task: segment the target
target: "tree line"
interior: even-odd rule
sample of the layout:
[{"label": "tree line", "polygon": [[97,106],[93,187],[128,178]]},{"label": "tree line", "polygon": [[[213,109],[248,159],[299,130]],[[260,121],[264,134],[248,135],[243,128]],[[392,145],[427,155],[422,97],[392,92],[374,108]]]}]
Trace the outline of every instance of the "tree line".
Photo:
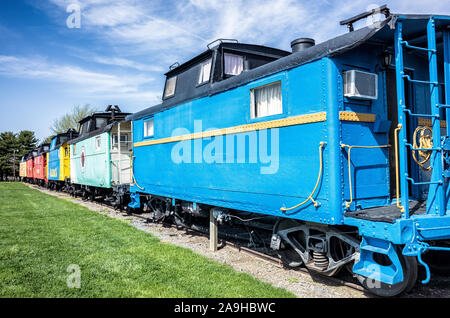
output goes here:
[{"label": "tree line", "polygon": [[34,132],[25,130],[18,133],[8,132],[4,132],[0,133],[0,181],[6,181],[10,177],[18,177],[18,172],[20,160],[22,157],[37,147],[38,140],[35,136]]},{"label": "tree line", "polygon": [[[0,132],[0,181],[7,181],[14,177],[18,178],[19,174],[19,165],[22,157],[38,147],[39,141],[36,137],[34,131],[24,130],[18,133],[10,132]],[[50,128],[52,135],[44,139],[43,143],[49,143],[54,135],[65,132],[69,129],[78,129],[78,122],[83,118],[90,115],[95,112],[95,108],[88,104],[81,106],[74,106],[70,112],[53,121]]]}]

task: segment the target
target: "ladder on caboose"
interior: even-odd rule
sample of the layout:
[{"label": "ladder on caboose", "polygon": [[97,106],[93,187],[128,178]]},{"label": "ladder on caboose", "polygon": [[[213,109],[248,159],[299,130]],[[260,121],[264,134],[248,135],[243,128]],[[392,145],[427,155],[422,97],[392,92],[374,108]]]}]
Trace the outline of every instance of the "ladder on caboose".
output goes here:
[{"label": "ladder on caboose", "polygon": [[[409,203],[409,182],[413,186],[428,185],[427,214],[438,214],[442,216],[446,214],[447,199],[446,194],[446,178],[450,178],[450,170],[445,168],[443,162],[443,156],[447,157],[450,150],[450,143],[448,139],[450,135],[450,32],[448,28],[443,31],[444,56],[445,96],[446,104],[441,104],[439,100],[439,89],[436,35],[436,25],[434,17],[427,21],[427,48],[410,45],[408,41],[403,40],[403,25],[401,17],[397,22],[395,33],[395,56],[398,112],[398,146],[399,158],[397,163],[399,172],[398,184],[400,182],[401,206],[398,202],[405,218],[410,218]],[[407,139],[407,119],[414,117],[419,118],[430,118],[432,123],[433,147],[429,149],[414,148],[413,144]],[[430,96],[431,114],[412,113],[411,106],[405,104],[405,80],[414,84],[428,85],[430,89]],[[404,53],[405,49],[424,51],[428,54],[429,81],[414,80],[404,72]],[[408,151],[432,151],[430,164],[432,169],[431,181],[423,182],[416,182],[408,171]],[[445,109],[447,126],[445,140],[441,141],[440,115],[441,109]],[[397,189],[397,199],[399,194]]]}]

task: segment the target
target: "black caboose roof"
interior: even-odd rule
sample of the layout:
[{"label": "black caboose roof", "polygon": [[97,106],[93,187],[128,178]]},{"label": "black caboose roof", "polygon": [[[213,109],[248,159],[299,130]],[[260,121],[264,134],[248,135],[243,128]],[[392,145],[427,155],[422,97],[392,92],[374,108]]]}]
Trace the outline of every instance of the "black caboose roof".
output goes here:
[{"label": "black caboose roof", "polygon": [[[266,46],[261,45],[249,44],[234,42],[218,42],[217,45],[209,48],[205,51],[184,63],[170,70],[166,73],[164,75],[168,77],[176,75],[189,68],[201,61],[211,56],[213,52],[224,50],[250,54],[266,57],[272,59],[277,59],[291,54],[291,52],[286,51]],[[220,81],[217,77],[214,81]]]},{"label": "black caboose roof", "polygon": [[56,138],[57,140],[55,145],[55,149],[60,147],[66,142],[71,140],[72,139],[77,138],[79,134],[78,133],[75,129],[70,129],[66,132],[62,133],[56,135],[52,137],[52,141]]},{"label": "black caboose roof", "polygon": [[46,143],[44,143],[42,144],[32,152],[34,158],[35,157],[40,156],[48,152],[49,152],[50,144]]},{"label": "black caboose roof", "polygon": [[68,144],[72,144],[80,141],[100,134],[104,132],[110,131],[115,123],[119,122],[124,121],[127,116],[131,115],[131,113],[114,112],[97,112],[80,120],[79,122],[80,126],[89,121],[93,122],[97,118],[102,118],[107,119],[106,123],[97,129],[95,125],[90,125],[90,130],[79,135],[79,136],[68,141]]}]

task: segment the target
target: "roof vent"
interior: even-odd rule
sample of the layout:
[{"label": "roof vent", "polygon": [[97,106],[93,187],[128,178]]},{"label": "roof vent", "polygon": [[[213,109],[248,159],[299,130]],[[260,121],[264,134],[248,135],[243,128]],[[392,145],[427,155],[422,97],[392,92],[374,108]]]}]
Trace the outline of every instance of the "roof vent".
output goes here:
[{"label": "roof vent", "polygon": [[210,50],[216,46],[217,46],[223,43],[239,43],[239,41],[235,39],[216,39],[207,45],[207,48]]},{"label": "roof vent", "polygon": [[291,42],[291,46],[292,50],[293,53],[297,52],[302,51],[315,45],[315,40],[311,38],[299,38]]}]

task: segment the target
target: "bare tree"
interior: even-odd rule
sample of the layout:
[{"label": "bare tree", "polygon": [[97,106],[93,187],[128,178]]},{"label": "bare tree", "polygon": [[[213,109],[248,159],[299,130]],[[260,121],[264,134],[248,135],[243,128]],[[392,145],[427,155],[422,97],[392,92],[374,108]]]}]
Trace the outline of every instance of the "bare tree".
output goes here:
[{"label": "bare tree", "polygon": [[54,120],[50,128],[53,133],[56,134],[67,132],[66,131],[71,128],[74,129],[78,129],[78,122],[85,117],[91,115],[97,110],[89,104],[85,104],[84,106],[74,106],[71,112],[66,114],[58,119]]}]

